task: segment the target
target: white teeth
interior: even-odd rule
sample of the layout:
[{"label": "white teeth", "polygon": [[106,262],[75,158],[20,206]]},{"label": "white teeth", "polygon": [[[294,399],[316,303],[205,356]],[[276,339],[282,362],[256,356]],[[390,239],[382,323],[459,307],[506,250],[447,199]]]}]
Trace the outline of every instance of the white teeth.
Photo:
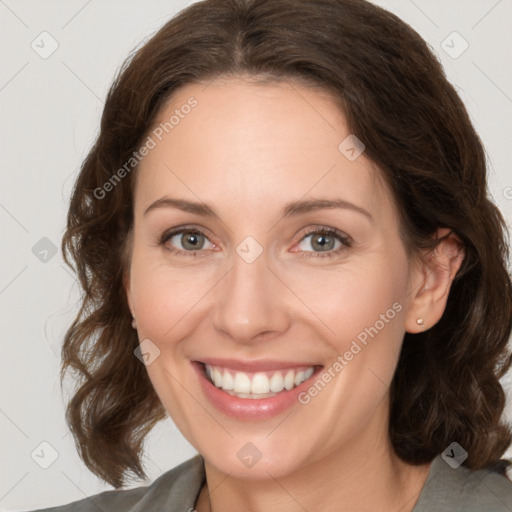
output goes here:
[{"label": "white teeth", "polygon": [[206,372],[215,386],[233,395],[243,398],[265,398],[276,394],[284,390],[290,390],[311,377],[314,372],[314,367],[290,369],[284,371],[248,373],[231,370],[224,368],[205,365]]},{"label": "white teeth", "polygon": [[303,371],[299,371],[295,376],[294,384],[297,386],[298,385],[305,380],[304,378],[305,372]]},{"label": "white teeth", "polygon": [[251,393],[256,394],[264,394],[270,392],[270,385],[268,377],[262,373],[256,373],[253,377],[251,384]]},{"label": "white teeth", "polygon": [[223,378],[218,368],[213,368],[213,381],[214,383],[217,387],[221,387],[223,383]]},{"label": "white teeth", "polygon": [[287,390],[293,389],[294,385],[295,374],[294,370],[289,370],[286,374],[286,375],[284,379],[284,385]]},{"label": "white teeth", "polygon": [[225,390],[234,390],[234,379],[230,372],[228,371],[224,371],[223,380],[221,387]]},{"label": "white teeth", "polygon": [[[240,372],[236,372],[234,380],[234,393],[251,393],[251,380],[247,374]],[[217,387],[222,387],[222,385],[218,385]]]},{"label": "white teeth", "polygon": [[271,377],[270,382],[270,390],[273,392],[279,392],[283,390],[284,388],[284,381],[281,372],[277,372]]}]

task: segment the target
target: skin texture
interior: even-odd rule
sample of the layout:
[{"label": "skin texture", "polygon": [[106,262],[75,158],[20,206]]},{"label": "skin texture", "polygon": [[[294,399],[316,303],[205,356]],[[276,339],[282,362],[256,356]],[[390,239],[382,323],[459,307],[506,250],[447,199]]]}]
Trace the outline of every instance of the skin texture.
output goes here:
[{"label": "skin texture", "polygon": [[[192,95],[199,103],[141,162],[136,184],[131,265],[126,280],[126,291],[141,341],[149,338],[160,350],[160,356],[146,368],[155,390],[175,424],[205,459],[207,480],[196,506],[197,510],[231,511],[368,510],[412,511],[431,465],[412,467],[395,456],[388,437],[389,390],[404,334],[429,328],[442,317],[452,280],[463,259],[456,238],[443,241],[435,253],[417,265],[409,261],[399,234],[398,216],[391,196],[364,153],[352,163],[337,148],[350,133],[341,112],[327,93],[293,83],[256,84],[243,77],[222,77],[209,84],[190,84],[177,91],[156,122],[164,121]],[[397,301],[402,308],[307,406],[298,403],[280,415],[264,421],[241,421],[218,412],[204,395],[190,362],[211,356],[243,360],[276,359],[331,366],[364,329],[374,325]],[[287,202],[316,198],[341,198],[369,211],[373,219],[348,209],[325,209],[285,218],[280,211]],[[147,206],[164,196],[208,203],[219,215],[210,218],[172,208],[156,208],[144,215]],[[206,237],[198,255],[176,255],[167,249],[186,250],[187,237],[179,235],[159,246],[164,231],[184,225],[200,230]],[[321,227],[334,228],[349,236],[353,244],[336,253],[341,241],[327,249],[333,256],[325,257],[307,231]],[[250,235],[264,250],[250,265],[236,253],[237,246]],[[251,469],[242,464],[236,453],[249,441],[263,454]],[[425,328],[415,323],[418,316],[424,319]]]}]

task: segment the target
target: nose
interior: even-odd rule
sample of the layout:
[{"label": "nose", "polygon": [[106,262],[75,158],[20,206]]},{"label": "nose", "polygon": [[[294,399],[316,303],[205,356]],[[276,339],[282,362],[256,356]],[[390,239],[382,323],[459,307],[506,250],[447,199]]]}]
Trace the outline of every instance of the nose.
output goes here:
[{"label": "nose", "polygon": [[264,252],[254,261],[249,263],[235,253],[233,259],[233,265],[230,271],[219,284],[216,291],[213,319],[214,328],[220,333],[238,343],[250,344],[256,341],[280,336],[290,327],[290,304],[286,303],[290,298],[285,286],[275,275],[275,270],[267,268],[268,263]]}]

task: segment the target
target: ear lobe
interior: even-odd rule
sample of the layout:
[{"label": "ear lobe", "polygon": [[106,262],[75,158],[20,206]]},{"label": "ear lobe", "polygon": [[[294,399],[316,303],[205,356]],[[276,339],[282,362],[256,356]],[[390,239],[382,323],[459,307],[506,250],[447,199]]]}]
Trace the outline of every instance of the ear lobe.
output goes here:
[{"label": "ear lobe", "polygon": [[[415,333],[424,331],[437,323],[444,313],[452,282],[464,259],[464,246],[458,237],[448,228],[440,228],[437,232],[438,245],[426,254],[418,270],[420,284],[417,288],[406,317],[405,327],[407,332]],[[418,317],[423,319],[424,325],[417,324]]]}]

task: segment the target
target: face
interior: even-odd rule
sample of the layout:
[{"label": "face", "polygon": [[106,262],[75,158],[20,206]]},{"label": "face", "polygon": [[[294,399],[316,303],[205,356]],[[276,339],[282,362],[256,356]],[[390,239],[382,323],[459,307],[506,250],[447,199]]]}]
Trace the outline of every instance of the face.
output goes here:
[{"label": "face", "polygon": [[[158,396],[175,423],[206,461],[221,471],[247,479],[289,474],[346,452],[361,457],[386,443],[389,387],[397,363],[412,286],[408,278],[409,261],[399,235],[398,217],[391,197],[363,152],[358,158],[349,141],[339,146],[350,134],[341,111],[327,93],[289,83],[256,84],[240,78],[222,78],[207,86],[195,84],[182,87],[160,114],[155,127],[179,112],[178,119],[163,137],[160,133],[138,170],[134,210],[134,233],[127,291],[130,307],[137,320],[138,337],[151,354],[146,368]],[[197,102],[193,108],[183,108],[192,98]]]}]

